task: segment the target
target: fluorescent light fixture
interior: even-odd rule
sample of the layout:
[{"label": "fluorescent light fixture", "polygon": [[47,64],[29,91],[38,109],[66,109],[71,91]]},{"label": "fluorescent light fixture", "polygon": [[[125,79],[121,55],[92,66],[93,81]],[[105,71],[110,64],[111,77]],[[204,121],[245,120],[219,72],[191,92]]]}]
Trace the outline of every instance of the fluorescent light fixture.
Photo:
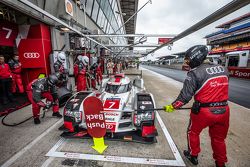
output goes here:
[{"label": "fluorescent light fixture", "polygon": [[70,29],[66,27],[61,27],[60,29],[63,31],[69,31]]}]

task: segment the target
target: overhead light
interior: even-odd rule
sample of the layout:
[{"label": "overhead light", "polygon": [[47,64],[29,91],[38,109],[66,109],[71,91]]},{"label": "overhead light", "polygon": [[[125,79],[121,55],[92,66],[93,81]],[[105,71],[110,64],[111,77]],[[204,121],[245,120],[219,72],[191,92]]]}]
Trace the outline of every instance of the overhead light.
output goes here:
[{"label": "overhead light", "polygon": [[70,29],[66,27],[62,27],[60,28],[61,30],[67,32],[65,31],[70,31]]}]

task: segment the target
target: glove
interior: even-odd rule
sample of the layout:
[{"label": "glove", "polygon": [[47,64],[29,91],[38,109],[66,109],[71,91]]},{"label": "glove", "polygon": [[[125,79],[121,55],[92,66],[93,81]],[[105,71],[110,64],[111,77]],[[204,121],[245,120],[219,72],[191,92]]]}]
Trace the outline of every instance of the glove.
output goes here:
[{"label": "glove", "polygon": [[46,106],[44,102],[41,101],[36,104],[39,105],[41,107],[45,107]]},{"label": "glove", "polygon": [[163,107],[165,111],[166,112],[170,113],[174,112],[175,109],[174,108],[172,104],[168,105],[167,105]]}]

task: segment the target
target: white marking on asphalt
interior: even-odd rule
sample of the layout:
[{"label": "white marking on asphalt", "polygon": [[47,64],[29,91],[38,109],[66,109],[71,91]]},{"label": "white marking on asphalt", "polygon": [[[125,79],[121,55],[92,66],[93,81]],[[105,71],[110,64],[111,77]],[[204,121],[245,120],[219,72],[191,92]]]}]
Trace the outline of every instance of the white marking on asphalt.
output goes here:
[{"label": "white marking on asphalt", "polygon": [[[60,146],[61,145],[63,144],[65,140],[63,139],[65,138],[61,138],[50,150],[49,152],[55,152]],[[55,158],[53,157],[49,157],[42,165],[41,167],[48,167],[50,164]]]},{"label": "white marking on asphalt", "polygon": [[49,157],[42,165],[41,167],[48,167],[50,164],[55,158],[53,157]]},{"label": "white marking on asphalt", "polygon": [[61,124],[63,120],[64,119],[61,119],[59,120],[52,126],[40,135],[30,143],[22,149],[8,160],[1,166],[3,167],[7,167],[11,166],[14,162],[28,150],[33,146],[46,135],[59,124]]},{"label": "white marking on asphalt", "polygon": [[143,164],[150,165],[155,165],[176,166],[185,166],[185,164],[177,148],[168,131],[158,112],[156,112],[156,116],[161,128],[162,128],[164,134],[173,153],[175,158],[175,160],[160,159],[144,158],[129,157],[113,156],[98,155],[90,154],[86,154],[67,152],[60,152],[56,151],[58,148],[66,142],[66,139],[62,138],[56,143],[46,155],[47,156],[51,157],[77,159],[93,160],[100,161],[116,162],[123,163]]},{"label": "white marking on asphalt", "polygon": [[166,138],[173,153],[176,159],[180,166],[185,166],[185,164],[175,144],[172,138],[165,125],[160,116],[158,112],[156,110],[156,116],[159,123],[163,131]]}]

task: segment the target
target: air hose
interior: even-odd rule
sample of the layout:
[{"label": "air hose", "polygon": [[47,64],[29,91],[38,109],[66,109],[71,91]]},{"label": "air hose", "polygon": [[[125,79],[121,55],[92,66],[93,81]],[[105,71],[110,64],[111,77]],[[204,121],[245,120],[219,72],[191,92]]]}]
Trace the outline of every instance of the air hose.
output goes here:
[{"label": "air hose", "polygon": [[[11,127],[17,126],[26,122],[32,118],[33,118],[33,116],[29,117],[26,119],[18,123],[9,124],[4,121],[7,116],[11,113],[12,113],[14,112],[10,112],[8,113],[3,117],[2,121],[1,121],[3,125]],[[41,118],[44,118],[45,116],[45,112],[47,112],[51,106],[51,103],[47,104],[43,109],[43,113]]]}]

